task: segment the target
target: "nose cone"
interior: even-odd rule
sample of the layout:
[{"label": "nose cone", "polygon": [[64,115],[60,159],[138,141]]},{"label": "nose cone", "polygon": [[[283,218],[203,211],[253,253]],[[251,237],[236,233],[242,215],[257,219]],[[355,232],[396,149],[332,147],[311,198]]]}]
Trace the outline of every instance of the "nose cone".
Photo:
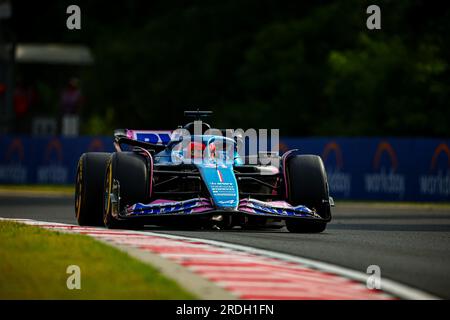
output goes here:
[{"label": "nose cone", "polygon": [[222,165],[215,166],[217,165],[199,164],[198,168],[210,194],[213,202],[217,209],[229,210],[233,210],[237,208],[239,199],[238,194],[238,190],[236,178],[234,174],[232,166]]}]

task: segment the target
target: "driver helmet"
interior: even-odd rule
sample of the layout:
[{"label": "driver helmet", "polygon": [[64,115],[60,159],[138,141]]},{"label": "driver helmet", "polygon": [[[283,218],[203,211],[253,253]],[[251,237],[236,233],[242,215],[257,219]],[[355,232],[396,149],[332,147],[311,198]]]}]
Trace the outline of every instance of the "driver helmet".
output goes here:
[{"label": "driver helmet", "polygon": [[215,157],[216,159],[216,147],[215,143],[210,143],[209,146],[210,157],[214,159]]},{"label": "driver helmet", "polygon": [[201,158],[203,157],[203,152],[205,148],[205,146],[203,143],[195,142],[190,142],[187,149],[187,153],[192,159]]}]

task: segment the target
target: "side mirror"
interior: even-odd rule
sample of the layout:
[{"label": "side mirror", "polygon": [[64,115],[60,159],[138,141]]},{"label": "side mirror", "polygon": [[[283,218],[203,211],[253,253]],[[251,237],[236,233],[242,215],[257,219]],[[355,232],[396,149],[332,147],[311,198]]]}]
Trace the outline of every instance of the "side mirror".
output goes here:
[{"label": "side mirror", "polygon": [[167,145],[168,148],[172,148],[175,145],[183,141],[183,136],[181,135],[179,136],[178,136],[173,139],[171,139]]}]

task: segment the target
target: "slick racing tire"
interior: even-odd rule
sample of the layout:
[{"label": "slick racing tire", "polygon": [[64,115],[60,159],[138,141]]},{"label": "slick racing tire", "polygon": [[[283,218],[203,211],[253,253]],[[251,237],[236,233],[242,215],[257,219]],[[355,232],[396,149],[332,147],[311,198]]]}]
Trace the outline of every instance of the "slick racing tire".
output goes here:
[{"label": "slick racing tire", "polygon": [[127,205],[132,205],[138,202],[144,203],[149,200],[150,177],[146,158],[139,154],[132,152],[118,152],[112,154],[107,164],[104,190],[103,221],[106,227],[111,228],[124,228],[129,229],[143,226],[135,220],[121,220],[113,217],[112,212],[111,192],[114,180],[118,182],[120,190],[119,212],[123,211]]},{"label": "slick racing tire", "polygon": [[103,226],[103,198],[104,184],[106,165],[110,156],[110,153],[92,152],[85,153],[80,157],[77,168],[75,192],[75,215],[79,225],[82,226]]},{"label": "slick racing tire", "polygon": [[[287,161],[288,189],[288,201],[293,205],[304,205],[309,208],[316,211],[323,219],[330,220],[331,214],[329,199],[329,191],[326,172],[322,160],[319,156],[311,155],[297,155],[292,157]],[[319,233],[325,230],[326,226],[326,222],[301,219],[286,219],[286,228],[291,232],[304,233]]]}]

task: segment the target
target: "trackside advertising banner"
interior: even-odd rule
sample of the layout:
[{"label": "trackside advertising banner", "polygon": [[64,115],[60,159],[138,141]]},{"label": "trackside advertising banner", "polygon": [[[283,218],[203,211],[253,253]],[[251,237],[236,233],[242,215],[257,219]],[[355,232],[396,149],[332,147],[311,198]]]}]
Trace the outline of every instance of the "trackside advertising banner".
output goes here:
[{"label": "trackside advertising banner", "polygon": [[113,142],[112,138],[97,138],[87,137],[69,138],[51,137],[41,138],[22,136],[0,136],[0,183],[5,184],[73,184],[74,182],[78,160],[81,154],[85,152],[113,152]]},{"label": "trackside advertising banner", "polygon": [[[407,201],[450,201],[450,139],[368,138],[302,138],[286,137],[280,139],[280,154],[289,149],[299,149],[300,154],[316,154],[322,156],[328,175],[331,195],[337,200],[344,199]],[[76,138],[12,136],[4,135],[0,139],[0,184],[72,184],[75,179],[76,167],[79,156],[84,152],[100,151],[105,152],[113,152],[112,137],[80,137]]]},{"label": "trackside advertising banner", "polygon": [[398,200],[405,201],[450,201],[450,140],[430,139],[371,138],[286,138],[281,140],[281,150],[297,147],[303,153],[319,154],[322,158],[328,174],[331,195],[338,199]]}]

